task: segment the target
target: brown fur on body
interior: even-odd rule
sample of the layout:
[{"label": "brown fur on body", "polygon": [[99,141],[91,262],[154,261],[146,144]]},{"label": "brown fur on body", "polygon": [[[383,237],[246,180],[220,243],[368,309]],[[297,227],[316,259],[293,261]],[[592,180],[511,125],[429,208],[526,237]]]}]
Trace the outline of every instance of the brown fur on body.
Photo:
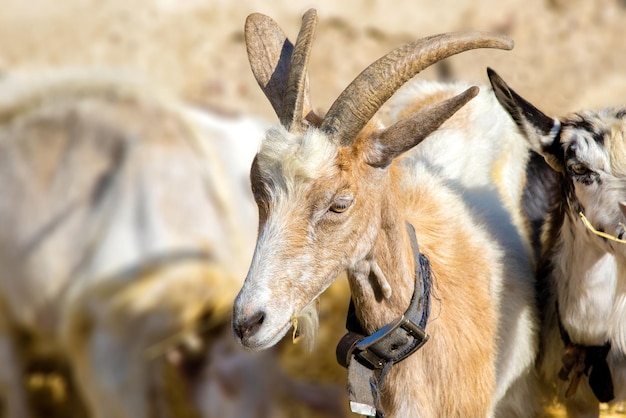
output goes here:
[{"label": "brown fur on body", "polygon": [[[408,240],[403,224],[400,220],[404,219],[414,225],[421,252],[430,260],[434,279],[431,318],[426,329],[432,338],[420,351],[393,369],[384,385],[389,398],[388,412],[393,415],[397,411],[407,411],[407,402],[420,405],[421,416],[488,416],[493,398],[489,395],[495,391],[496,336],[498,320],[498,307],[491,284],[498,272],[491,261],[499,255],[488,243],[488,238],[478,231],[468,211],[440,180],[432,177],[425,171],[421,172],[419,186],[399,187],[405,174],[403,168],[392,166],[389,178],[376,193],[385,191],[381,211],[380,229],[375,249],[378,263],[394,291],[390,300],[377,300],[376,294],[352,278],[352,294],[357,305],[373,307],[359,310],[361,322],[372,332],[402,314],[408,305],[412,289],[411,274],[413,267]],[[465,390],[451,390],[450,382]]]},{"label": "brown fur on body", "polygon": [[306,11],[296,45],[292,45],[274,21],[263,15],[251,14],[246,22],[246,43],[253,73],[282,122],[267,131],[251,168],[252,189],[259,211],[259,230],[255,252],[245,281],[233,306],[233,330],[238,341],[251,351],[272,347],[289,331],[293,320],[310,311],[319,295],[327,289],[341,272],[347,271],[357,319],[368,334],[397,319],[407,308],[415,287],[415,262],[405,222],[414,223],[422,252],[431,260],[434,280],[433,311],[426,327],[433,340],[410,358],[393,366],[384,384],[381,400],[389,417],[452,416],[534,416],[537,406],[534,361],[536,353],[536,318],[532,288],[532,256],[520,205],[527,148],[516,138],[510,122],[493,97],[465,85],[427,85],[425,89],[409,90],[404,99],[392,100],[396,116],[388,127],[374,119],[377,112],[393,93],[420,70],[450,54],[480,46],[507,49],[513,44],[502,37],[474,33],[444,34],[418,40],[395,49],[369,66],[342,92],[323,118],[311,118],[306,69],[317,16],[314,10]]},{"label": "brown fur on body", "polygon": [[[264,265],[254,260],[250,271],[260,270],[261,275],[267,269],[271,294],[268,304],[278,303],[285,315],[296,315],[306,301],[314,299],[320,292],[311,277],[325,278],[323,282],[329,284],[344,267],[348,270],[350,286],[358,317],[367,332],[373,332],[404,312],[412,295],[414,263],[404,222],[409,220],[415,227],[421,251],[430,259],[434,278],[434,292],[431,319],[427,327],[431,339],[417,354],[394,367],[387,378],[384,391],[384,403],[389,416],[428,416],[443,414],[447,416],[490,416],[500,401],[495,398],[499,353],[500,315],[507,296],[515,297],[529,293],[525,303],[533,319],[532,298],[527,289],[532,283],[521,284],[512,279],[503,280],[503,252],[458,193],[425,162],[416,161],[408,165],[402,157],[383,170],[371,163],[378,158],[376,140],[381,131],[377,122],[372,122],[351,147],[334,147],[312,129],[301,138],[290,136],[276,128],[269,132],[253,165],[251,178],[260,213],[260,240],[285,234],[278,243],[271,241],[272,253],[263,253]],[[355,196],[347,219],[342,221],[340,213],[322,213],[338,196]],[[387,300],[380,281],[371,270],[370,262],[377,262],[393,292]],[[451,390],[449,382],[456,382],[464,391]],[[255,299],[266,301],[263,293],[255,292]],[[285,280],[294,280],[293,286],[284,286]],[[282,267],[280,271],[272,268],[273,262]],[[245,298],[245,286],[238,298]],[[315,226],[307,226],[312,216]],[[535,406],[528,404],[528,411],[534,411]]]}]

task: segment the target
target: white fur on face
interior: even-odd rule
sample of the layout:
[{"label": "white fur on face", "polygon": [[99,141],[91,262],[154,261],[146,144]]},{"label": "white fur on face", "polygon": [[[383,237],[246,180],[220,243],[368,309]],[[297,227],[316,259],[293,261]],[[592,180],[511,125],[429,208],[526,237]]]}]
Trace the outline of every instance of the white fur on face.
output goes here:
[{"label": "white fur on face", "polygon": [[[303,183],[309,180],[321,178],[334,172],[337,155],[337,148],[326,136],[316,129],[310,129],[303,135],[293,135],[280,125],[276,125],[268,131],[262,143],[257,157],[263,177],[270,179],[278,186],[282,186],[287,192],[292,193]],[[276,189],[269,192],[278,192]]]},{"label": "white fur on face", "polygon": [[[567,280],[558,281],[558,295],[562,320],[574,342],[601,346],[608,338],[615,342],[616,332],[610,329],[615,308],[620,302],[615,299],[617,286],[624,280],[620,276],[626,255],[626,245],[610,241],[595,235],[586,229],[577,212],[582,211],[596,229],[617,237],[624,231],[622,224],[626,223],[618,203],[626,199],[626,146],[624,142],[625,121],[618,117],[615,111],[605,110],[600,112],[586,112],[564,120],[561,141],[564,153],[565,176],[571,184],[571,190],[567,197],[571,213],[564,218],[557,244],[561,250],[557,252],[555,260],[558,269]],[[623,326],[623,321],[618,321],[619,327]]]},{"label": "white fur on face", "polygon": [[[625,219],[618,203],[626,200],[626,147],[624,135],[626,128],[626,121],[616,117],[614,111],[606,110],[598,113],[587,112],[581,115],[583,122],[565,123],[561,141],[564,151],[567,175],[571,177],[574,190],[574,206],[578,205],[595,228],[619,238],[624,232]],[[626,257],[626,246],[607,242],[599,237],[591,236],[589,241],[620,257]]]},{"label": "white fur on face", "polygon": [[245,343],[249,348],[260,349],[271,346],[284,336],[291,326],[291,318],[297,315],[328,287],[339,272],[336,268],[321,268],[314,249],[315,231],[313,226],[318,212],[326,211],[328,203],[312,202],[310,194],[316,180],[335,177],[339,172],[336,164],[338,149],[318,130],[310,129],[303,135],[292,135],[279,125],[268,131],[257,156],[260,186],[264,189],[262,204],[270,208],[267,218],[261,226],[254,255],[247,278],[235,303],[235,311],[245,315],[261,311],[266,314],[261,329]]}]

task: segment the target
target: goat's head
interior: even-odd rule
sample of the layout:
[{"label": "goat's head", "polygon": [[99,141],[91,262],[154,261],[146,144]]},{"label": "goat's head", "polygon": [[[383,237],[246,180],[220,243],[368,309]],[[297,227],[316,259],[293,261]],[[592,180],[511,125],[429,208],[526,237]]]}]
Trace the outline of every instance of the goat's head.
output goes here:
[{"label": "goat's head", "polygon": [[440,35],[416,41],[394,50],[368,67],[344,90],[323,119],[310,111],[306,68],[316,19],[315,10],[305,13],[295,47],[291,44],[273,20],[260,14],[251,15],[246,22],[246,42],[253,73],[282,122],[268,131],[251,168],[252,187],[259,210],[259,233],[256,249],[247,278],[234,304],[233,323],[235,335],[242,344],[251,349],[266,349],[284,336],[291,324],[290,320],[308,306],[332,283],[339,273],[366,258],[371,250],[381,222],[381,197],[396,186],[387,180],[392,160],[418,143],[478,93],[476,86],[459,95],[421,110],[385,129],[370,121],[382,104],[403,84],[424,68],[447,56],[473,48],[490,47],[510,49],[513,43],[508,38],[475,32]]},{"label": "goat's head", "polygon": [[[488,74],[496,96],[498,100],[511,116],[527,139],[532,150],[543,156],[550,167],[560,174],[565,214],[582,225],[588,219],[590,232],[599,232],[609,239],[591,236],[592,240],[610,251],[617,256],[626,256],[626,245],[621,244],[615,245],[610,238],[626,239],[626,134],[626,109],[606,109],[599,111],[585,111],[558,119],[547,116],[515,92],[492,70],[488,68]],[[581,212],[585,218],[580,217]]]}]

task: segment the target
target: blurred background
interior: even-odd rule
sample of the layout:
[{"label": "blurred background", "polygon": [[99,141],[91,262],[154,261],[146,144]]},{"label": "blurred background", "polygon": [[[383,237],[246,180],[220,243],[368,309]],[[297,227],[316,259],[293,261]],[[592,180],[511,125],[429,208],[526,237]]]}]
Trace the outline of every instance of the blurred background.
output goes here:
[{"label": "blurred background", "polygon": [[[310,73],[314,105],[326,109],[341,90],[369,63],[392,48],[412,39],[441,32],[465,29],[496,31],[510,35],[517,42],[513,52],[478,51],[449,59],[446,74],[451,78],[486,84],[485,66],[492,66],[514,87],[547,112],[560,113],[584,107],[606,106],[623,102],[626,92],[624,25],[626,16],[626,2],[619,0],[398,0],[392,4],[379,0],[312,1],[242,0],[235,3],[225,0],[69,0],[2,0],[0,12],[0,71],[5,72],[67,66],[102,66],[133,69],[151,77],[157,82],[170,86],[191,100],[236,111],[249,112],[273,119],[274,115],[250,73],[243,41],[243,22],[250,12],[262,12],[273,17],[291,38],[296,36],[302,13],[309,7],[318,8],[319,24],[312,53]],[[421,77],[436,78],[436,72],[428,70]]]},{"label": "blurred background", "polygon": [[[504,33],[516,40],[515,48],[511,52],[479,50],[453,57],[419,75],[426,79],[462,80],[479,84],[488,83],[485,70],[487,66],[494,68],[513,88],[548,114],[556,115],[581,109],[626,104],[626,0],[395,0],[320,0],[316,1],[222,0],[0,0],[0,76],[54,69],[106,68],[133,72],[174,93],[190,104],[230,114],[244,114],[273,123],[276,117],[250,72],[243,40],[243,27],[246,16],[253,12],[265,13],[274,18],[293,41],[296,37],[302,13],[311,6],[318,10],[319,22],[309,68],[313,107],[326,110],[345,86],[367,65],[393,48],[411,40],[441,32],[472,29]],[[346,372],[335,365],[334,346],[342,335],[348,300],[346,280],[340,279],[321,300],[321,333],[313,355],[288,341],[280,347],[279,365],[287,375],[306,382],[337,383],[342,391]],[[35,402],[42,401],[41,416],[53,416],[55,401],[66,402],[54,394],[55,379],[40,376],[30,382]],[[293,410],[283,416],[308,416],[312,412]],[[316,416],[330,416],[318,407]],[[287,404],[294,403],[289,399],[281,399]]]}]

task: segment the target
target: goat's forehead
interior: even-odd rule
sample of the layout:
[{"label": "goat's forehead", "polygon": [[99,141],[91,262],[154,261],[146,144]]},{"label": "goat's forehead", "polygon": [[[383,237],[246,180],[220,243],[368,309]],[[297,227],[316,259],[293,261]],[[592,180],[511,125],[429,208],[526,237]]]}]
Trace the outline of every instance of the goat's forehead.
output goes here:
[{"label": "goat's forehead", "polygon": [[626,129],[626,109],[607,109],[599,111],[588,111],[575,114],[562,120],[563,129],[562,144],[569,154],[588,159],[601,158],[602,156],[609,157],[612,161],[617,160],[626,161],[626,145],[624,141]]},{"label": "goat's forehead", "polygon": [[293,184],[297,182],[326,178],[338,172],[337,159],[339,152],[338,147],[334,144],[319,130],[312,128],[301,134],[291,134],[283,127],[279,125],[267,131],[257,155],[257,164],[262,176],[271,180],[275,183]]}]

